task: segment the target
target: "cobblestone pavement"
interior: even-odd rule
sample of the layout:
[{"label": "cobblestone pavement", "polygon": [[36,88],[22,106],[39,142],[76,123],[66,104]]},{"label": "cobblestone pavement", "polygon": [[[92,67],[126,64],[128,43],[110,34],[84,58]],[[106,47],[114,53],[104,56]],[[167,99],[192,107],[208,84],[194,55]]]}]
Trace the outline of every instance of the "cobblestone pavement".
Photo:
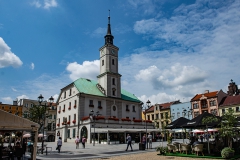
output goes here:
[{"label": "cobblestone pavement", "polygon": [[157,152],[146,152],[148,153],[143,153],[127,155],[124,155],[120,156],[122,155],[111,157],[102,158],[90,159],[93,160],[101,160],[105,159],[112,160],[165,160],[165,159],[167,160],[171,159],[178,160],[189,159],[194,160],[192,159],[203,160],[208,160],[204,158],[192,158],[182,157],[166,156],[162,156],[156,155],[159,153]]}]

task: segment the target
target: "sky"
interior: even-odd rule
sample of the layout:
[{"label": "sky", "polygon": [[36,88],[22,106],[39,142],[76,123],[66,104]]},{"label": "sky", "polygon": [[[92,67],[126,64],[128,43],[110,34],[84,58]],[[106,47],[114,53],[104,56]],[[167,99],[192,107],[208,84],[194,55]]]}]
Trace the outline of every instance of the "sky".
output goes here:
[{"label": "sky", "polygon": [[216,1],[206,0],[160,0],[67,0],[0,0],[0,102],[7,104],[12,104],[13,100],[25,98],[30,99],[36,99],[41,93],[46,100],[52,95],[56,100],[62,88],[79,78],[85,78],[96,80],[100,72],[99,63],[99,50],[104,44],[104,37],[107,31],[108,17],[110,13],[112,34],[114,38],[114,45],[119,47],[119,72],[122,76],[121,81],[122,88],[134,94],[143,102],[150,100],[152,104],[169,102],[177,100],[187,102],[197,94],[203,94],[205,90],[214,91],[222,90],[226,92],[231,79],[240,87],[239,65],[240,59],[240,0],[220,0]]}]

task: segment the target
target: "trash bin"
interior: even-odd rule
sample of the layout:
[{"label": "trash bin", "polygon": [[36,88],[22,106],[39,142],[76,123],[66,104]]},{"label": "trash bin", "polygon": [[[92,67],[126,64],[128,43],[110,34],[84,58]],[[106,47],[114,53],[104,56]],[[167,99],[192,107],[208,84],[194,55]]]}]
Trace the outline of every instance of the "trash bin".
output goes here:
[{"label": "trash bin", "polygon": [[143,143],[139,143],[139,150],[145,150],[145,144]]}]

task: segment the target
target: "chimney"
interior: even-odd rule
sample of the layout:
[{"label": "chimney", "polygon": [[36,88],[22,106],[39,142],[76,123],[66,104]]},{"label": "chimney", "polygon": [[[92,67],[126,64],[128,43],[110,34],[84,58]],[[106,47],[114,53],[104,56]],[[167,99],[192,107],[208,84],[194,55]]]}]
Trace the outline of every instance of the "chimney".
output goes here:
[{"label": "chimney", "polygon": [[209,90],[205,90],[204,94],[205,93],[209,93]]},{"label": "chimney", "polygon": [[13,101],[13,105],[17,105],[17,101]]}]

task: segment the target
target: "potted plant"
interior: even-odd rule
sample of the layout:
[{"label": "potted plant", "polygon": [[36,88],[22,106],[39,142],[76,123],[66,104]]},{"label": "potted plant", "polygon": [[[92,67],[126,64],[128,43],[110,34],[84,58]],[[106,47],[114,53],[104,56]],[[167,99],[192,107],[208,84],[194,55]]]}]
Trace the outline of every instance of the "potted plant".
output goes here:
[{"label": "potted plant", "polygon": [[228,159],[229,158],[233,158],[234,156],[234,152],[235,152],[232,148],[228,147],[225,147],[221,152],[221,156],[224,158]]},{"label": "potted plant", "polygon": [[164,147],[158,146],[157,148],[156,146],[156,151],[159,151],[159,154],[162,155],[166,155],[167,151],[168,151],[167,148],[168,147]]}]

